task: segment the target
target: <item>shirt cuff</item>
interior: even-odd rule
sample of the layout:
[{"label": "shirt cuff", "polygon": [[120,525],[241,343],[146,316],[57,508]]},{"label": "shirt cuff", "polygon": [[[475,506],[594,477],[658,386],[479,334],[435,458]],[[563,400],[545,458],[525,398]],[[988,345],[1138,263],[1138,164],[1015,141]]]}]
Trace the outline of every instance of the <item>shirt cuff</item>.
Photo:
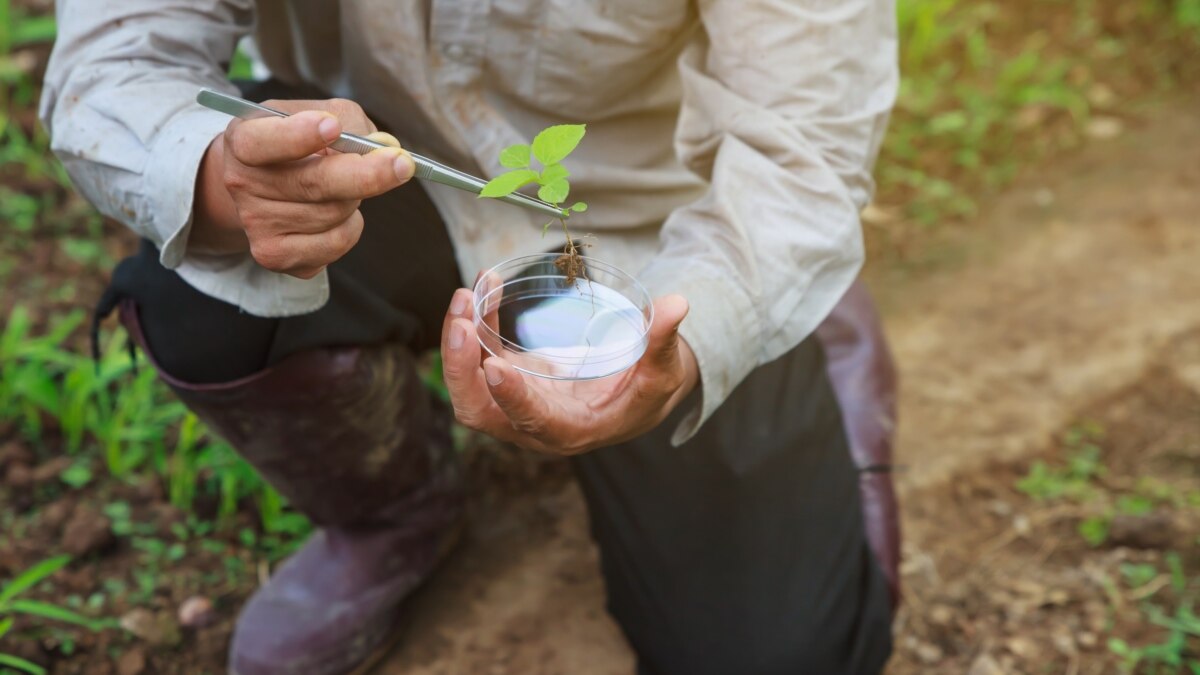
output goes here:
[{"label": "shirt cuff", "polygon": [[689,301],[689,313],[678,331],[695,354],[700,376],[700,399],[677,426],[671,438],[673,446],[680,446],[692,437],[758,364],[755,355],[762,353],[756,328],[759,322],[752,300],[743,290],[699,269],[682,272],[667,272],[661,264],[655,264],[651,270],[647,270],[641,281],[654,299],[673,292],[683,296]]},{"label": "shirt cuff", "polygon": [[157,238],[162,266],[174,270],[191,286],[202,293],[234,305],[255,316],[278,317],[309,313],[322,307],[329,298],[328,273],[323,269],[316,277],[306,280],[273,272],[259,266],[249,254],[213,255],[189,252],[187,247],[193,216],[197,177],[202,160],[213,139],[225,130],[230,120],[228,115],[196,106],[176,115],[158,135],[144,173],[144,179],[149,197],[151,222],[148,230]]},{"label": "shirt cuff", "polygon": [[150,155],[143,177],[150,205],[150,231],[154,234],[160,249],[160,260],[165,267],[173,269],[179,266],[185,258],[188,238],[192,224],[197,176],[201,162],[210,144],[229,124],[230,116],[198,107],[190,108],[175,116],[158,134]]}]

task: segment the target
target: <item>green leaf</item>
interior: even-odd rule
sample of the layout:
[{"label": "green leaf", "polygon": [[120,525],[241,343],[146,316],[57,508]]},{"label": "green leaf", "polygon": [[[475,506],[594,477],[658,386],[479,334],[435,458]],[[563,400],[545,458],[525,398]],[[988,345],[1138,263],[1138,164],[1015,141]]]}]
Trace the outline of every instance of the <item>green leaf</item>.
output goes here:
[{"label": "green leaf", "polygon": [[1092,547],[1097,547],[1104,543],[1108,536],[1109,526],[1109,520],[1101,516],[1095,516],[1082,520],[1078,526],[1078,531],[1082,538]]},{"label": "green leaf", "polygon": [[494,198],[502,197],[512,193],[523,186],[536,181],[538,174],[530,169],[511,171],[501,175],[487,183],[481,192],[479,197]]},{"label": "green leaf", "polygon": [[539,183],[545,185],[560,179],[565,179],[569,177],[570,173],[562,164],[551,164],[543,170],[539,178]]},{"label": "green leaf", "polygon": [[45,675],[46,671],[41,667],[29,661],[8,654],[0,653],[0,666],[5,666],[25,672],[31,675]]},{"label": "green leaf", "polygon": [[33,43],[52,42],[56,36],[56,21],[53,15],[26,17],[21,19],[13,28],[10,39],[12,47],[18,47]]},{"label": "green leaf", "polygon": [[570,207],[570,211],[581,213],[587,211],[588,207],[587,203],[581,202],[577,202]]},{"label": "green leaf", "polygon": [[14,622],[14,617],[8,617],[0,621],[0,638],[2,638],[11,628]]},{"label": "green leaf", "polygon": [[541,187],[538,192],[538,197],[544,201],[557,205],[564,201],[569,193],[570,187],[567,179],[558,179]]},{"label": "green leaf", "polygon": [[568,156],[577,146],[585,134],[586,125],[567,125],[550,126],[536,136],[532,145],[532,151],[535,157],[546,167],[560,162]]},{"label": "green leaf", "polygon": [[78,625],[95,630],[96,622],[75,612],[47,603],[29,600],[14,600],[10,605],[10,609],[14,612],[37,616],[44,618]]},{"label": "green leaf", "polygon": [[60,476],[60,480],[71,487],[78,489],[84,487],[92,480],[93,476],[91,470],[86,461],[80,461],[67,468]]},{"label": "green leaf", "polygon": [[518,144],[507,147],[500,152],[499,159],[501,165],[508,168],[527,168],[531,160],[531,149],[529,145],[523,144]]},{"label": "green leaf", "polygon": [[53,574],[67,564],[71,558],[64,555],[45,560],[33,566],[14,579],[0,594],[0,607],[23,591],[33,586],[45,578]]}]

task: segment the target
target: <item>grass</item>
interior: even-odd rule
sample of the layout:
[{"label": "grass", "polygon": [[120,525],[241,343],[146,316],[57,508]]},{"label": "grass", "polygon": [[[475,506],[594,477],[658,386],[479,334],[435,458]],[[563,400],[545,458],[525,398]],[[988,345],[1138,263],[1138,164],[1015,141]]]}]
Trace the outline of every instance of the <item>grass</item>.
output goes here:
[{"label": "grass", "polygon": [[[1122,672],[1155,675],[1188,673],[1200,675],[1200,619],[1193,610],[1200,588],[1200,572],[1186,569],[1181,555],[1174,550],[1163,554],[1161,564],[1123,562],[1117,566],[1125,591],[1109,578],[1106,589],[1111,608],[1119,608],[1132,598],[1142,622],[1155,630],[1136,645],[1123,637],[1111,636],[1107,642],[1108,651],[1117,657]],[[1014,486],[1037,503],[1076,503],[1083,515],[1078,521],[1077,534],[1092,548],[1107,544],[1111,519],[1117,515],[1139,517],[1148,515],[1158,509],[1200,508],[1200,495],[1182,491],[1147,477],[1140,478],[1128,492],[1101,484],[1107,472],[1101,446],[1104,430],[1094,423],[1083,423],[1069,430],[1060,443],[1067,460],[1059,466],[1038,459]]]},{"label": "grass", "polygon": [[225,443],[211,434],[164,386],[150,367],[136,368],[134,358],[117,335],[109,333],[98,362],[63,345],[84,320],[80,311],[57,320],[46,334],[32,335],[32,316],[20,305],[9,316],[0,338],[0,419],[15,420],[17,432],[33,443],[45,443],[56,435],[64,452],[81,460],[62,476],[66,482],[81,486],[93,479],[89,459],[100,459],[108,475],[121,480],[142,472],[151,472],[165,482],[170,503],[186,511],[192,508],[198,489],[219,497],[219,518],[231,517],[244,499],[255,502],[266,532],[302,532],[305,528],[298,515],[286,511],[282,498]]},{"label": "grass", "polygon": [[977,215],[981,200],[1012,182],[1023,166],[1081,144],[1094,116],[1130,115],[1127,103],[1196,82],[1200,73],[1200,0],[1135,0],[1123,3],[1094,0],[1046,0],[1018,8],[1010,3],[951,0],[901,0],[898,5],[903,80],[890,128],[878,165],[878,205],[900,214],[904,223],[888,223],[890,238],[918,239],[902,243],[920,248],[921,233],[931,227],[955,223]]},{"label": "grass", "polygon": [[[31,567],[0,588],[0,639],[13,628],[16,615],[34,616],[41,619],[76,625],[91,630],[97,630],[108,626],[110,622],[88,618],[74,611],[49,603],[21,598],[22,594],[49,577],[70,562],[70,556],[57,556],[43,561]],[[40,666],[17,656],[0,652],[0,668],[7,668],[33,675],[44,675],[47,671]]]}]

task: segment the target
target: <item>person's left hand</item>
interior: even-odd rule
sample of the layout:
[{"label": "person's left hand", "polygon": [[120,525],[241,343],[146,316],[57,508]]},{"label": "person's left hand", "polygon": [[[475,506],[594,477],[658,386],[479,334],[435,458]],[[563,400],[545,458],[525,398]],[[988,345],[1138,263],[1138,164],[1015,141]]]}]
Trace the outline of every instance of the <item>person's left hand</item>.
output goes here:
[{"label": "person's left hand", "polygon": [[454,295],[443,325],[441,350],[444,376],[457,419],[465,426],[528,449],[559,455],[574,455],[634,438],[656,427],[695,388],[699,372],[694,354],[677,331],[688,311],[688,303],[681,295],[666,296],[655,301],[655,319],[650,329],[647,350],[638,363],[625,372],[607,378],[580,383],[547,379],[523,374],[502,358],[491,356],[481,362],[482,349],[476,335],[470,289],[459,289]]}]

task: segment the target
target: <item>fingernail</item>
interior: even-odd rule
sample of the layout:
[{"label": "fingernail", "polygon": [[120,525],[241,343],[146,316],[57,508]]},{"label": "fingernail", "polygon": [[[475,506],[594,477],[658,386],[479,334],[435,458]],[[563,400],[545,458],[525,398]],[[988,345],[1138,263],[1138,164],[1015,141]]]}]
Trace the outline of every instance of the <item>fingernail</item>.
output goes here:
[{"label": "fingernail", "polygon": [[462,347],[465,340],[465,331],[460,325],[452,325],[449,340],[449,347],[454,350],[460,349]]},{"label": "fingernail", "polygon": [[456,293],[453,297],[450,309],[452,315],[457,316],[461,316],[465,310],[467,304],[467,300],[464,294],[460,293]]},{"label": "fingernail", "polygon": [[485,371],[485,376],[487,383],[491,386],[496,386],[503,382],[504,376],[503,370],[498,366],[490,362],[485,362],[483,366]]},{"label": "fingernail", "polygon": [[396,159],[394,163],[394,170],[399,180],[406,181],[410,179],[414,174],[415,170],[415,166],[412,160],[407,154],[401,153]]},{"label": "fingernail", "polygon": [[337,120],[332,117],[325,117],[319,124],[319,132],[322,138],[327,142],[331,142],[339,137],[340,131],[340,126]]}]

